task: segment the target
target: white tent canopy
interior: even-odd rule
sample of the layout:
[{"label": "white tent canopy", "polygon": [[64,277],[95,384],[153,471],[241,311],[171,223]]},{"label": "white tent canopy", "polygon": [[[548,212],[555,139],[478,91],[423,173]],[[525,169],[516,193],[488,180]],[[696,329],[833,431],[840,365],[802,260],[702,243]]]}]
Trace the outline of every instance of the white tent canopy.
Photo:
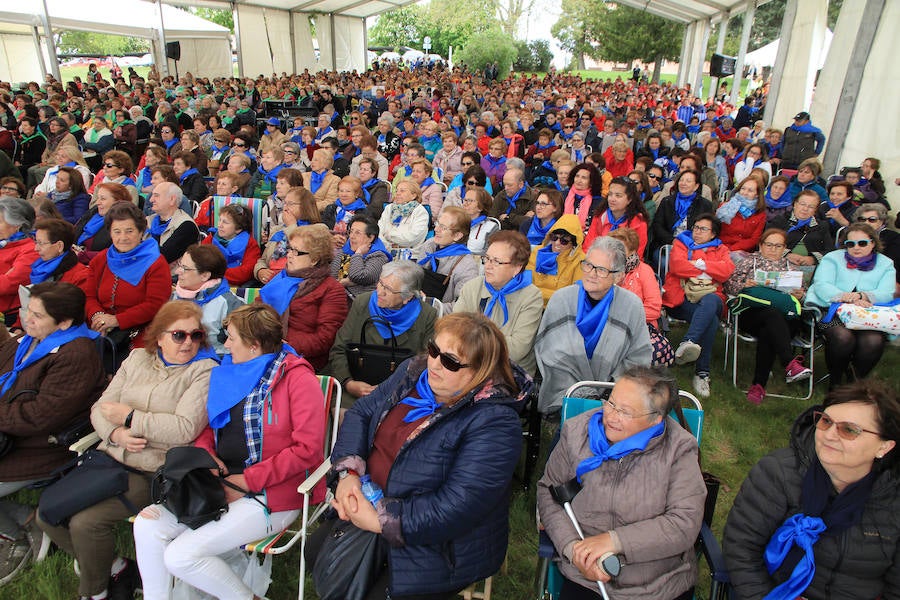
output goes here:
[{"label": "white tent canopy", "polygon": [[[745,60],[747,66],[755,67],[758,69],[765,67],[774,67],[780,44],[780,39],[777,39],[747,54]],[[825,34],[824,41],[820,50],[817,55],[817,68],[822,69],[825,63],[832,42],[833,34],[830,29],[826,29]]]}]

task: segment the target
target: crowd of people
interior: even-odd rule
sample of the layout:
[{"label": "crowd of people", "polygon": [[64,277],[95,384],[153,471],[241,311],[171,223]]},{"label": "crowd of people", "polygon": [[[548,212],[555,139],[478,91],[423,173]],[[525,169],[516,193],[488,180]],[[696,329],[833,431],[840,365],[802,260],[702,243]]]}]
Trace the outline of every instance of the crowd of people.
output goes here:
[{"label": "crowd of people", "polygon": [[[758,342],[748,402],[761,404],[777,358],[787,384],[811,378],[812,370],[792,350],[803,304],[818,309],[830,389],[823,409],[798,418],[791,448],[763,459],[742,489],[726,529],[726,548],[738,597],[755,598],[777,588],[780,597],[889,597],[898,590],[894,510],[900,500],[894,459],[900,416],[897,394],[868,379],[889,339],[884,330],[851,328],[836,314],[844,304],[864,310],[890,304],[900,293],[900,235],[893,230],[877,157],[826,175],[819,158],[825,138],[803,111],[785,128],[760,120],[765,87],[737,107],[666,83],[585,80],[567,73],[485,80],[462,67],[406,70],[389,64],[363,73],[305,73],[251,79],[122,75],[107,80],[93,67],[84,81],[0,84],[0,305],[10,338],[0,345],[1,431],[15,440],[0,458],[0,496],[46,479],[68,459],[65,450],[47,444],[47,435],[87,416],[101,439],[99,450],[128,468],[127,494],[92,504],[60,522],[38,512],[38,524],[58,546],[78,560],[81,598],[131,598],[141,578],[145,598],[167,598],[173,577],[221,599],[254,595],[219,555],[292,523],[303,503],[295,485],[321,458],[326,415],[316,374],[336,377],[345,394],[330,478],[337,517],[310,539],[310,564],[348,523],[381,539],[385,562],[365,598],[444,599],[499,569],[507,547],[510,482],[522,446],[519,415],[532,393],[541,414],[555,416],[567,388],[581,380],[616,381],[604,408],[566,422],[538,487],[540,516],[561,556],[565,599],[596,598],[600,580],[619,598],[691,598],[696,580],[694,547],[706,496],[693,437],[668,416],[678,394],[666,366],[693,365],[693,392],[710,397],[714,343],[731,310]],[[192,443],[207,450],[228,480],[229,513],[194,530],[151,500],[148,477],[164,464],[167,449]],[[112,530],[134,507],[137,562],[116,556]],[[572,506],[589,536],[582,541],[552,490],[574,479],[584,489]],[[769,557],[775,537],[802,516],[795,548],[784,542],[780,561]],[[364,368],[374,348],[393,349],[382,373]],[[840,561],[842,539],[861,547],[860,559]],[[621,575],[604,567],[609,554],[623,557]],[[826,528],[814,554],[806,529]],[[86,351],[101,334],[113,352]],[[687,322],[681,339],[670,338],[673,319]],[[374,500],[364,489],[363,475],[384,493]],[[599,497],[617,499],[597,511]],[[646,481],[664,482],[649,494]]]}]

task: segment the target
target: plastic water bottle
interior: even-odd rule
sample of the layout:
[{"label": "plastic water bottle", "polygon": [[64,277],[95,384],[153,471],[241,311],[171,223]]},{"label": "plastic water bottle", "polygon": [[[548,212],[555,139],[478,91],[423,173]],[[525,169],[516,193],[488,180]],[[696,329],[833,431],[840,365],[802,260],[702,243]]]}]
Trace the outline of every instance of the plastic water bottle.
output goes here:
[{"label": "plastic water bottle", "polygon": [[412,258],[412,253],[411,249],[407,248],[403,248],[400,252],[400,260],[411,260]]},{"label": "plastic water bottle", "polygon": [[378,501],[382,499],[384,494],[380,486],[371,481],[369,474],[361,476],[360,481],[363,495],[370,501],[373,506],[376,506]]}]

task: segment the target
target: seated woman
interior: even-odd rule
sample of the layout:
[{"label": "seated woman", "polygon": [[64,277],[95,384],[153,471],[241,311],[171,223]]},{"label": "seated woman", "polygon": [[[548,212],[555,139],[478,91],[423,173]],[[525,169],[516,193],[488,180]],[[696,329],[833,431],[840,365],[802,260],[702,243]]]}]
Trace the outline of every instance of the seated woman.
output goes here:
[{"label": "seated woman", "polygon": [[660,247],[673,244],[676,236],[685,231],[690,231],[694,224],[698,215],[712,212],[713,208],[711,202],[699,195],[700,180],[698,171],[681,171],[676,178],[674,184],[675,192],[665,197],[660,202],[652,226],[651,263],[656,264]]},{"label": "seated woman", "polygon": [[35,220],[35,211],[27,201],[21,199],[2,197],[0,201],[0,311],[4,316],[6,326],[11,326],[18,318],[18,310],[20,306],[19,286],[29,285],[32,266],[39,258],[34,241],[29,236]]},{"label": "seated woman", "polygon": [[823,257],[834,249],[834,240],[827,224],[817,220],[816,215],[819,205],[818,196],[814,191],[806,190],[793,198],[791,211],[775,219],[772,223],[772,227],[787,231],[787,241],[788,257],[791,264],[796,266],[805,272],[804,282],[809,282],[816,267]]},{"label": "seated woman", "polygon": [[70,146],[66,145],[59,148],[52,154],[54,165],[47,170],[39,184],[33,189],[33,194],[35,201],[40,201],[47,197],[55,188],[55,179],[61,167],[67,167],[75,169],[82,177],[85,189],[89,187],[91,179],[91,173],[86,165],[82,154],[77,145]]},{"label": "seated woman", "polygon": [[627,228],[620,228],[613,231],[608,236],[622,241],[626,248],[627,257],[623,276],[617,285],[635,294],[642,301],[645,311],[645,316],[652,347],[652,366],[670,366],[674,361],[674,351],[669,341],[665,335],[659,328],[659,323],[662,307],[662,295],[656,274],[650,266],[643,261],[637,251],[639,240],[637,232]]},{"label": "seated woman", "polygon": [[[230,197],[240,197],[241,180],[240,176],[229,171],[222,171],[216,176],[215,187],[216,189],[215,196]],[[198,206],[193,219],[202,232],[207,232],[212,225],[213,207],[213,196],[207,196]]]},{"label": "seated woman", "polygon": [[118,202],[131,202],[131,197],[126,188],[120,184],[110,183],[100,183],[95,190],[96,203],[89,211],[84,214],[76,225],[76,241],[73,249],[81,263],[87,265],[96,256],[110,246],[112,242],[108,228],[105,223],[105,217],[111,207]]},{"label": "seated woman", "polygon": [[[155,471],[164,463],[166,451],[172,447],[190,444],[200,434],[206,423],[209,374],[215,365],[214,354],[207,346],[199,307],[191,302],[175,301],[161,307],[147,330],[143,349],[132,352],[124,362],[101,397],[91,408],[91,421],[101,440],[98,449],[139,472],[128,472],[128,491],[122,496],[134,506],[145,506],[150,503],[150,481]],[[80,572],[78,592],[81,597],[132,597],[138,572],[134,561],[116,556],[114,528],[133,514],[119,498],[111,497],[72,515],[67,524],[46,523],[39,508],[36,522],[58,546],[77,560]]]},{"label": "seated woman", "polygon": [[177,281],[171,299],[192,301],[199,305],[203,312],[202,323],[207,333],[209,343],[218,355],[227,354],[225,345],[226,337],[224,318],[243,303],[231,290],[225,277],[226,263],[224,256],[216,246],[195,244],[188,248],[176,266]]},{"label": "seated woman", "polygon": [[[391,377],[370,394],[358,400],[346,414],[331,458],[333,466],[329,479],[336,488],[335,504],[339,518],[361,529],[379,533],[387,549],[387,566],[370,589],[367,598],[384,598],[386,589],[392,598],[423,598],[449,600],[465,587],[498,571],[507,550],[509,525],[509,492],[512,475],[521,452],[522,436],[518,413],[533,384],[528,376],[509,361],[503,337],[497,327],[482,315],[462,313],[447,315],[435,323],[435,339],[428,344],[428,355],[404,362]],[[322,525],[307,545],[307,555],[313,564],[320,547],[334,527],[347,525],[337,520]],[[374,506],[362,495],[360,475],[366,475],[388,493]]]},{"label": "seated woman", "polygon": [[203,239],[201,243],[216,245],[226,257],[228,267],[225,276],[231,286],[238,286],[245,284],[251,280],[254,267],[261,254],[258,243],[251,234],[252,228],[252,212],[246,207],[240,204],[233,203],[223,206],[220,210],[217,227],[209,230],[210,235]]},{"label": "seated woman", "polygon": [[765,146],[763,143],[752,143],[744,147],[743,159],[735,164],[733,180],[739,182],[747,178],[752,170],[758,168],[764,170],[771,178],[772,172]]},{"label": "seated woman", "polygon": [[350,220],[357,214],[367,214],[367,205],[363,196],[361,184],[358,178],[351,176],[343,177],[338,186],[338,198],[321,213],[323,223],[331,229],[334,235],[335,248],[340,248],[347,240]]},{"label": "seated woman", "polygon": [[85,296],[83,291],[70,283],[45,281],[31,287],[29,301],[22,320],[25,336],[7,340],[0,345],[0,429],[11,440],[11,449],[0,461],[0,497],[7,496],[39,480],[49,478],[53,471],[72,459],[66,448],[48,442],[48,436],[61,432],[87,416],[91,406],[104,390],[106,380],[93,339],[98,336],[84,325]]},{"label": "seated woman", "polygon": [[815,192],[822,203],[828,200],[828,194],[826,190],[819,182],[819,178],[822,174],[823,166],[816,157],[811,157],[801,162],[798,166],[798,171],[791,179],[788,189],[788,193],[794,198],[798,196],[800,192],[809,190]]},{"label": "seated woman", "polygon": [[556,222],[563,215],[564,199],[562,194],[556,190],[550,189],[541,189],[538,193],[534,206],[534,217],[524,220],[519,229],[521,233],[525,234],[533,248],[542,245],[547,235],[551,230]]},{"label": "seated woman", "polygon": [[476,255],[483,255],[491,236],[501,228],[495,219],[488,219],[488,214],[493,204],[493,198],[482,188],[474,187],[468,189],[466,198],[462,202],[462,206],[471,220],[471,227],[467,245],[470,251]]},{"label": "seated woman", "polygon": [[303,187],[310,190],[315,197],[317,209],[321,213],[338,199],[338,188],[341,178],[333,173],[334,156],[329,149],[319,148],[313,152],[309,172],[303,172]]},{"label": "seated woman", "polygon": [[647,244],[649,215],[640,199],[637,187],[628,177],[617,177],[610,182],[608,197],[600,203],[595,212],[583,244],[584,248],[588,248],[596,237],[603,236],[623,226],[637,232],[640,240],[638,251],[639,256],[644,256]]},{"label": "seated woman", "polygon": [[691,230],[680,233],[674,243],[669,259],[669,267],[663,287],[663,304],[667,309],[669,315],[689,322],[688,329],[676,350],[675,361],[678,365],[696,362],[693,386],[696,393],[704,398],[709,396],[709,378],[714,339],[724,307],[725,299],[721,286],[734,272],[734,265],[729,255],[729,249],[718,239],[722,225],[712,213],[699,214]]},{"label": "seated woman", "polygon": [[639,199],[647,212],[648,218],[648,229],[654,218],[657,207],[655,201],[653,200],[654,194],[648,173],[644,171],[635,170],[628,173],[628,178],[635,184]]},{"label": "seated woman", "polygon": [[766,206],[766,216],[767,226],[774,226],[774,222],[781,216],[790,217],[793,200],[787,191],[789,182],[789,179],[783,176],[775,176],[769,182],[765,196]]},{"label": "seated woman", "polygon": [[820,206],[816,214],[820,221],[829,225],[833,236],[837,237],[839,231],[854,221],[855,213],[858,206],[854,198],[854,187],[847,181],[835,181],[827,186],[828,197]]},{"label": "seated woman", "polygon": [[70,223],[75,224],[87,212],[91,199],[90,195],[86,192],[81,175],[74,169],[70,167],[60,167],[56,177],[55,189],[48,194],[48,199],[53,203],[64,219]]},{"label": "seated woman", "polygon": [[567,182],[569,186],[564,205],[564,213],[577,215],[584,232],[589,230],[595,210],[603,200],[602,195],[602,179],[596,168],[588,164],[581,164],[573,167],[571,171]]},{"label": "seated woman", "polygon": [[[102,180],[99,173],[97,179],[103,183],[117,183],[123,185],[128,192],[132,202],[137,206],[139,197],[135,181],[130,176],[133,170],[132,162],[130,157],[127,153],[117,150],[112,150],[103,155],[102,170]],[[92,204],[96,202],[97,188],[97,183],[95,180],[94,195],[92,199]]]},{"label": "seated woman", "polygon": [[[845,229],[845,237],[841,244],[844,249],[831,252],[824,257],[817,268],[807,294],[807,303],[826,309],[840,303],[848,303],[863,307],[869,307],[873,304],[890,302],[893,298],[896,279],[896,270],[892,260],[880,253],[881,244],[875,231],[866,223],[854,223]],[[825,358],[830,376],[829,384],[832,388],[841,384],[845,377],[850,381],[865,377],[881,359],[887,335],[879,331],[847,329],[833,314],[833,309],[819,322],[820,331],[825,337]]]},{"label": "seated woman", "polygon": [[414,182],[409,180],[399,182],[391,203],[385,207],[378,222],[379,234],[381,240],[394,256],[398,256],[401,250],[411,248],[424,242],[428,233],[430,216],[422,204],[421,188]]},{"label": "seated woman", "polygon": [[[461,206],[467,190],[473,187],[483,187],[490,195],[493,189],[485,172],[479,165],[475,163],[476,159],[477,153],[466,153],[461,163],[465,171],[456,177],[458,182],[455,186],[452,183],[444,199],[443,207],[450,206]],[[467,156],[470,154],[474,156]]]},{"label": "seated woman", "polygon": [[334,255],[332,235],[326,226],[320,223],[312,225],[296,227],[287,233],[288,245],[288,258],[285,268],[261,288],[258,300],[273,306],[282,318],[284,339],[318,370],[325,366],[336,334],[346,317],[348,310],[347,292],[330,274],[330,265]]},{"label": "seated woman", "polygon": [[378,224],[366,214],[358,214],[353,216],[349,223],[347,240],[331,262],[331,275],[342,284],[351,298],[374,290],[384,265],[391,260],[390,252],[378,236],[379,230]]},{"label": "seated woman", "polygon": [[23,182],[17,177],[11,176],[8,176],[0,178],[0,196],[15,198],[25,198],[27,194],[27,191]]},{"label": "seated woman", "polygon": [[85,150],[101,156],[114,149],[116,144],[114,134],[109,128],[109,124],[104,117],[94,117],[91,124],[91,128],[86,131],[82,145]]},{"label": "seated woman", "polygon": [[158,146],[151,146],[146,149],[144,156],[144,167],[139,169],[136,173],[134,178],[140,195],[146,199],[152,194],[153,186],[151,181],[152,169],[158,166],[167,165],[168,158],[165,150]]},{"label": "seated woman", "polygon": [[[378,162],[374,158],[363,155],[359,161],[358,176],[361,182],[364,199],[368,207],[368,211],[374,218],[380,219],[384,209],[391,201],[390,193],[391,187],[389,183],[378,178],[377,176],[379,168]],[[373,141],[374,137],[369,139]]]},{"label": "seated woman", "polygon": [[238,152],[230,155],[228,159],[228,163],[226,167],[226,171],[232,173],[238,177],[238,186],[237,195],[243,197],[249,195],[249,183],[251,175],[249,170],[253,163],[252,159],[246,154],[242,152]]},{"label": "seated woman", "polygon": [[[791,340],[799,331],[800,320],[787,318],[783,312],[775,307],[759,305],[740,311],[739,324],[741,330],[757,338],[756,356],[752,384],[747,393],[747,400],[754,404],[760,404],[767,394],[765,388],[776,357],[780,359],[785,368],[785,376],[787,383],[808,379],[812,374],[811,370],[803,365],[803,356],[795,356],[792,349]],[[744,291],[758,286],[754,276],[757,270],[783,272],[790,270],[789,260],[786,254],[787,234],[778,228],[765,230],[760,239],[759,251],[750,255],[738,263],[733,273],[725,283],[724,290],[727,296],[736,296]],[[802,302],[806,290],[801,288],[789,292]]]},{"label": "seated woman", "polygon": [[[887,228],[888,220],[888,213],[883,204],[871,202],[860,205],[856,213],[856,222],[869,224],[876,232],[883,248],[879,251],[892,260],[897,271],[898,291],[900,291],[900,233]],[[900,297],[900,293],[895,291],[895,297]]]},{"label": "seated woman", "polygon": [[505,337],[510,359],[531,374],[535,373],[534,340],[543,310],[543,300],[540,289],[532,283],[532,272],[525,269],[531,252],[526,237],[517,231],[499,231],[492,236],[482,258],[484,274],[469,281],[463,286],[458,299],[453,308],[454,312],[471,312],[482,313],[498,326]]},{"label": "seated woman", "polygon": [[717,209],[716,215],[722,223],[722,228],[720,238],[732,253],[743,253],[732,258],[744,257],[756,249],[766,224],[766,220],[764,188],[755,177],[747,177],[739,182],[731,198]]},{"label": "seated woman", "polygon": [[85,291],[89,277],[89,271],[87,267],[79,262],[77,257],[71,249],[75,241],[75,231],[71,224],[61,219],[42,219],[35,224],[34,245],[39,258],[31,265],[30,284],[34,285],[44,282],[66,282],[74,285]]},{"label": "seated woman", "polygon": [[[659,368],[633,367],[621,374],[603,407],[580,414],[563,423],[559,441],[551,453],[537,489],[538,510],[542,524],[560,555],[566,559],[558,563],[564,577],[560,600],[599,598],[597,580],[606,583],[612,597],[692,599],[697,576],[695,543],[702,524],[706,490],[698,462],[698,444],[693,436],[668,415],[679,399],[675,378]],[[581,485],[570,506],[585,536],[583,541],[562,506],[551,496],[551,488],[568,484],[574,479]],[[614,581],[600,562],[611,554],[620,556],[623,565]]]},{"label": "seated woman", "polygon": [[582,280],[553,294],[548,303],[536,336],[534,349],[537,362],[543,376],[538,405],[540,411],[545,414],[559,411],[563,393],[574,383],[584,380],[612,381],[632,366],[650,366],[652,351],[643,307],[637,296],[614,285],[621,279],[626,263],[626,249],[621,241],[602,236],[595,240],[581,263]]},{"label": "seated woman", "polygon": [[420,187],[422,194],[422,204],[430,207],[431,215],[439,214],[443,204],[443,190],[440,183],[435,181],[432,177],[433,168],[430,162],[424,158],[414,160],[411,164],[412,169],[410,179],[416,183]]},{"label": "seated woman", "polygon": [[160,254],[158,244],[152,239],[142,239],[147,227],[146,219],[137,207],[128,201],[114,204],[108,211],[105,220],[112,242],[111,246],[94,257],[90,264],[90,275],[87,285],[86,313],[90,319],[90,327],[112,339],[117,348],[117,361],[123,360],[133,348],[142,347],[144,340],[142,333],[171,294],[171,277],[168,264]]},{"label": "seated woman", "polygon": [[470,219],[463,209],[458,207],[448,207],[443,209],[436,221],[433,238],[429,239],[415,249],[414,255],[425,270],[425,278],[423,284],[423,292],[428,296],[442,301],[446,310],[452,310],[452,305],[457,299],[464,284],[479,275],[479,268],[466,244],[470,231]]},{"label": "seated woman", "polygon": [[[349,403],[346,394],[358,399],[373,392],[378,384],[391,375],[386,372],[380,382],[368,382],[353,379],[348,356],[349,345],[360,341],[361,333],[367,344],[390,344],[392,332],[398,348],[407,349],[417,354],[424,351],[427,343],[434,336],[434,325],[437,318],[436,310],[421,299],[420,293],[423,275],[422,267],[411,261],[402,260],[388,263],[383,268],[375,291],[364,293],[354,299],[346,320],[338,332],[330,353],[330,372],[342,385],[345,391],[343,402],[344,407],[352,406],[352,399]],[[372,319],[383,319],[388,325]]]},{"label": "seated woman", "polygon": [[170,266],[171,273],[175,275],[176,264],[188,246],[196,243],[200,235],[199,229],[190,216],[178,207],[182,197],[182,191],[175,183],[165,182],[157,185],[154,189],[150,198],[151,207],[154,214],[150,221],[149,231],[150,235],[160,246],[160,252]]},{"label": "seated woman", "polygon": [[573,284],[582,279],[581,263],[586,258],[582,248],[583,235],[577,215],[563,215],[554,221],[551,231],[546,234],[543,246],[532,247],[531,255],[527,267],[533,274],[533,282],[541,291],[545,308],[554,293],[558,290]]},{"label": "seated woman", "polygon": [[864,379],[829,391],[823,406],[810,407],[794,422],[789,447],[778,449],[762,458],[751,470],[734,501],[723,532],[725,558],[736,598],[840,598],[858,600],[896,596],[900,523],[888,517],[900,511],[900,491],[897,478],[898,452],[896,445],[900,437],[900,400],[892,385],[872,379]]},{"label": "seated woman", "polygon": [[296,489],[297,483],[321,462],[325,425],[324,402],[319,382],[310,364],[283,342],[280,316],[269,306],[256,304],[242,307],[226,317],[228,355],[210,374],[207,402],[208,424],[194,444],[207,450],[226,475],[226,480],[248,492],[244,494],[226,487],[227,513],[194,530],[179,522],[166,508],[154,504],[143,509],[134,524],[135,549],[146,599],[157,600],[168,599],[173,576],[198,589],[219,598],[253,597],[252,593],[219,555],[285,528],[298,518],[304,499]]},{"label": "seated woman", "polygon": [[281,215],[282,224],[273,230],[258,261],[254,267],[254,278],[262,284],[267,283],[284,268],[287,261],[288,243],[286,234],[294,227],[319,223],[319,213],[315,206],[314,196],[306,189],[302,187],[293,187],[285,194],[283,209]]},{"label": "seated woman", "polygon": [[172,165],[176,174],[179,178],[179,185],[184,196],[190,200],[199,203],[208,196],[208,189],[202,174],[197,170],[197,157],[192,152],[180,152],[174,156]]},{"label": "seated woman", "polygon": [[302,178],[302,174],[298,169],[290,168],[283,168],[276,173],[275,177],[275,181],[273,193],[269,196],[266,202],[266,209],[269,219],[264,228],[267,235],[273,232],[283,224],[282,217],[286,196],[290,189],[297,187],[302,187],[303,183]]}]

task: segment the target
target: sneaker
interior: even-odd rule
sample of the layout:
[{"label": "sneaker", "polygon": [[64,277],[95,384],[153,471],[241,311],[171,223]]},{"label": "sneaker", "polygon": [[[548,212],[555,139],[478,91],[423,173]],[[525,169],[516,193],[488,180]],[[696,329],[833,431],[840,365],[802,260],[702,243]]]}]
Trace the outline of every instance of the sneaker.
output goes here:
[{"label": "sneaker", "polygon": [[708,398],[710,395],[710,380],[708,375],[704,374],[698,374],[693,377],[693,388],[697,395],[703,398]]},{"label": "sneaker", "polygon": [[798,356],[791,360],[791,361],[786,368],[786,382],[791,383],[808,379],[812,374],[812,370],[802,364],[802,357]]},{"label": "sneaker", "polygon": [[107,596],[108,600],[133,600],[135,591],[139,587],[140,581],[140,577],[137,565],[135,561],[130,559],[125,559],[127,565],[118,573],[110,577]]},{"label": "sneaker", "polygon": [[684,340],[679,345],[675,353],[675,363],[681,365],[694,362],[699,358],[701,351],[701,346],[690,340]]},{"label": "sneaker", "polygon": [[758,384],[753,384],[750,388],[747,393],[747,400],[751,403],[755,405],[760,405],[765,397],[766,395],[766,390],[762,385]]}]

